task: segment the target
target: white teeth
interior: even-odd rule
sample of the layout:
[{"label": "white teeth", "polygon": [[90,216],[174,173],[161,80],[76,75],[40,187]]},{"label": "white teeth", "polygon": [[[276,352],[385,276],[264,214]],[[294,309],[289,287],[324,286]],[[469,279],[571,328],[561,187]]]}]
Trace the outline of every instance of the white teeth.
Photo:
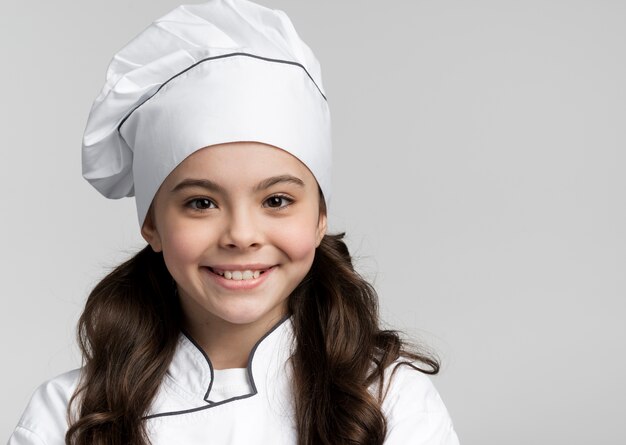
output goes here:
[{"label": "white teeth", "polygon": [[238,281],[243,280],[247,280],[259,278],[261,271],[257,270],[254,271],[250,270],[246,270],[242,271],[229,271],[219,272],[220,275],[229,280],[234,280]]},{"label": "white teeth", "polygon": [[252,271],[248,270],[245,270],[242,275],[242,279],[247,280],[252,279],[254,274]]}]

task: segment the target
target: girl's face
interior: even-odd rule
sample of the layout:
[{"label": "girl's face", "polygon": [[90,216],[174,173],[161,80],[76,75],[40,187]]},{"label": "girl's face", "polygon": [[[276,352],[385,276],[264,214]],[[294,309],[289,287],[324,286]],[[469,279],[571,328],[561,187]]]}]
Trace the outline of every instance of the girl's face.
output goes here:
[{"label": "girl's face", "polygon": [[311,268],[315,251],[326,231],[326,215],[321,213],[317,182],[307,167],[291,154],[272,146],[256,142],[236,142],[209,146],[194,152],[173,170],[158,190],[141,232],[155,252],[162,251],[167,268],[176,281],[182,306],[188,321],[195,323],[261,324],[269,326],[287,313],[287,298]]}]

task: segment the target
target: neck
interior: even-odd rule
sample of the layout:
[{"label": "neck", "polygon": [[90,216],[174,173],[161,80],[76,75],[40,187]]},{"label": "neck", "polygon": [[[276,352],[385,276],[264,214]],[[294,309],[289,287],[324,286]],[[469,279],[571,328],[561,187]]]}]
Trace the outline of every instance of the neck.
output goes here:
[{"label": "neck", "polygon": [[253,347],[269,330],[285,316],[282,311],[267,319],[241,324],[231,323],[222,319],[204,314],[203,320],[195,320],[185,315],[184,325],[185,329],[205,352],[211,361],[214,369],[244,368],[248,366],[249,357]]}]

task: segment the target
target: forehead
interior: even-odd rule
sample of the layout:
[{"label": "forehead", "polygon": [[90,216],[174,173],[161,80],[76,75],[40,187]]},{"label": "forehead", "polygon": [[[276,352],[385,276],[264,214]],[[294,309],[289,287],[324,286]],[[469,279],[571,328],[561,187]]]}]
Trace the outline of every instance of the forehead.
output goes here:
[{"label": "forehead", "polygon": [[212,145],[198,150],[190,155],[174,169],[166,179],[165,183],[171,184],[189,177],[200,178],[205,178],[226,183],[237,183],[254,182],[271,176],[289,174],[299,177],[306,184],[315,183],[315,179],[310,171],[299,159],[287,152],[274,146],[254,141],[243,141]]}]

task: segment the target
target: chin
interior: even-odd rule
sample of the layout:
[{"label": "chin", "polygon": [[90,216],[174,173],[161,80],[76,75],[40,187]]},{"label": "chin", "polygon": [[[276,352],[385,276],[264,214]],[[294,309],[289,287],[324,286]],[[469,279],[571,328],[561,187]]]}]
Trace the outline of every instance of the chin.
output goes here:
[{"label": "chin", "polygon": [[228,323],[239,325],[247,325],[262,322],[262,323],[266,322],[277,321],[286,313],[286,306],[284,311],[279,307],[272,308],[250,307],[240,307],[235,310],[229,311],[227,313],[221,314],[221,318]]}]

